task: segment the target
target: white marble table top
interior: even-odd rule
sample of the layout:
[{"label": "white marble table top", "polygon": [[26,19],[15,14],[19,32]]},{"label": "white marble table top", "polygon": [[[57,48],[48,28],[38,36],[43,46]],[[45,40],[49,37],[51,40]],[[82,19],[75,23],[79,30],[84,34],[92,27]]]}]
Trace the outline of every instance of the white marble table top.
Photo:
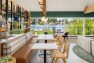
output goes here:
[{"label": "white marble table top", "polygon": [[54,50],[58,49],[58,47],[56,43],[36,43],[32,45],[31,49],[38,50]]},{"label": "white marble table top", "polygon": [[53,35],[46,34],[42,34],[38,36],[37,39],[38,40],[54,40],[54,39]]}]

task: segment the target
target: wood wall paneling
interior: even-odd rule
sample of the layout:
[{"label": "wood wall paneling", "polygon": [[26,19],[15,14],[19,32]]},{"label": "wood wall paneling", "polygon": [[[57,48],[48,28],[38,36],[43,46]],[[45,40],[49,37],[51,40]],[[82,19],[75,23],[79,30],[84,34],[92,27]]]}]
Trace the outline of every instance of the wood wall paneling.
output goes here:
[{"label": "wood wall paneling", "polygon": [[6,0],[6,15],[5,19],[8,20],[8,0]]},{"label": "wood wall paneling", "polygon": [[0,0],[0,15],[2,15],[2,0]]}]

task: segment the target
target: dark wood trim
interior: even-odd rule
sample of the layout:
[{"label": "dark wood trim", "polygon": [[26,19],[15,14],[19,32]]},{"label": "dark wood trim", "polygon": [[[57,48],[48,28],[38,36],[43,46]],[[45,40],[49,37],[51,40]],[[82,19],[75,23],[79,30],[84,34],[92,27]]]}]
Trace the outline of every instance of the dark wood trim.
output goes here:
[{"label": "dark wood trim", "polygon": [[[13,2],[11,0],[11,21],[13,21],[13,8],[12,10],[13,6]],[[10,24],[10,30],[12,30],[12,22],[10,22],[11,26]]]},{"label": "dark wood trim", "polygon": [[1,56],[3,56],[3,44],[1,44]]},{"label": "dark wood trim", "polygon": [[21,14],[22,16],[21,11],[21,7],[19,8],[20,10],[20,22],[21,20]]},{"label": "dark wood trim", "polygon": [[0,0],[0,15],[2,15],[2,0]]},{"label": "dark wood trim", "polygon": [[[21,16],[22,15],[21,12],[21,7],[19,8],[20,10],[20,22],[22,21]],[[20,30],[21,28],[21,23],[20,24]]]},{"label": "dark wood trim", "polygon": [[6,0],[6,18],[4,19],[8,20],[8,0]]},{"label": "dark wood trim", "polygon": [[11,20],[12,22],[13,13],[13,9],[12,11],[13,4],[11,0]]},{"label": "dark wood trim", "polygon": [[92,56],[92,40],[90,40],[90,50]]},{"label": "dark wood trim", "polygon": [[46,9],[46,0],[43,0],[43,9],[42,13],[43,11],[43,16],[46,16],[46,12],[47,14]]}]

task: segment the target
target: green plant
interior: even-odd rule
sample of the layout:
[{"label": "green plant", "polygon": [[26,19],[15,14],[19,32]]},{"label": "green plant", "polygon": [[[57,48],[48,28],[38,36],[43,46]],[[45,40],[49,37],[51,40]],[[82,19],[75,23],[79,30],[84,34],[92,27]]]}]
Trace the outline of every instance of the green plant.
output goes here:
[{"label": "green plant", "polygon": [[69,26],[67,28],[70,35],[82,35],[83,33],[83,20],[81,19],[75,19],[71,20],[69,23],[68,21],[66,26]]},{"label": "green plant", "polygon": [[13,60],[12,59],[12,58],[5,56],[4,57],[0,57],[0,63],[5,63]]},{"label": "green plant", "polygon": [[13,29],[18,29],[18,23],[19,22],[15,21],[13,23]]},{"label": "green plant", "polygon": [[85,19],[85,34],[88,35],[94,35],[94,19],[87,18],[89,19]]},{"label": "green plant", "polygon": [[33,17],[31,20],[32,20],[32,24],[35,24],[35,20],[36,21]]}]

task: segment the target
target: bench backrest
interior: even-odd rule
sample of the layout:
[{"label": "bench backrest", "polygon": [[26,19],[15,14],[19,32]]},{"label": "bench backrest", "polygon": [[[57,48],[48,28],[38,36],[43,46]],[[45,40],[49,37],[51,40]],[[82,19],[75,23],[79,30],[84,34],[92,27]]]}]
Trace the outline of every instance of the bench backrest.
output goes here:
[{"label": "bench backrest", "polygon": [[92,54],[94,57],[94,40],[92,40]]},{"label": "bench backrest", "polygon": [[85,50],[89,53],[91,54],[91,39],[83,36],[78,36],[78,42],[77,42],[79,46]]}]

